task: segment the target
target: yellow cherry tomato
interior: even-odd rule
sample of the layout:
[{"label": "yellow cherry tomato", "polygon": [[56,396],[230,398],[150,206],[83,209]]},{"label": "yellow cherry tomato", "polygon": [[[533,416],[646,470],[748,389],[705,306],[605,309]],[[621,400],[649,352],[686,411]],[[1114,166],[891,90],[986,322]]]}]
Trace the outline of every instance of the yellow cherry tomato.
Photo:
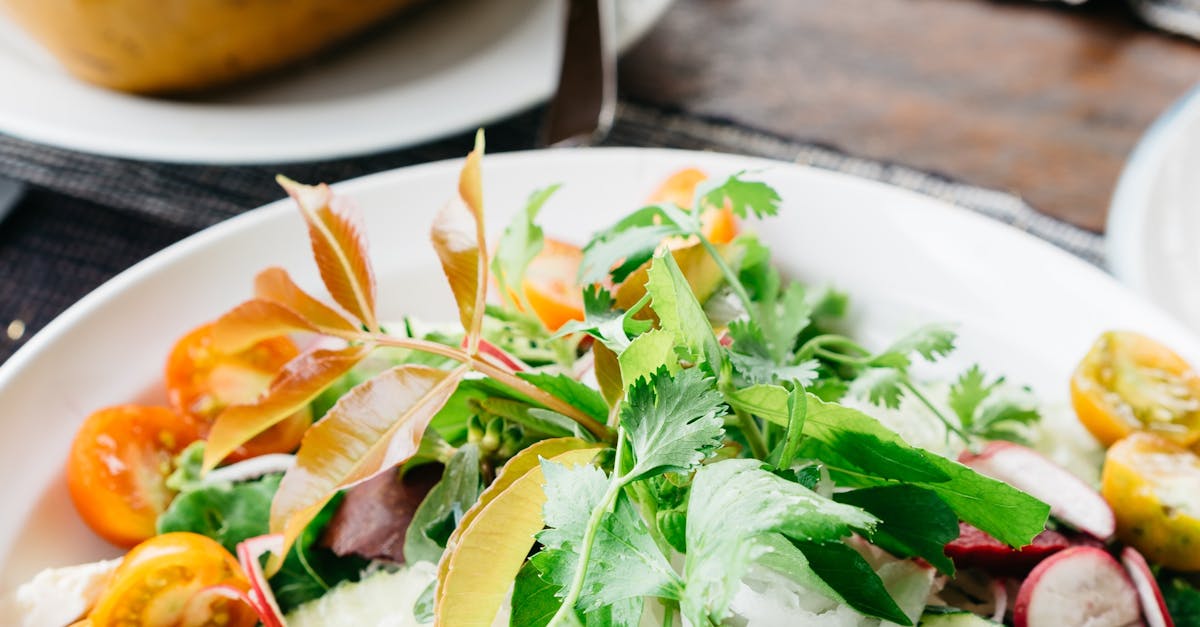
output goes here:
[{"label": "yellow cherry tomato", "polygon": [[[666,179],[647,199],[651,204],[662,203],[672,203],[687,209],[692,209],[696,187],[709,178],[707,174],[697,168],[686,168],[676,172]],[[728,243],[736,237],[739,231],[738,220],[730,208],[707,208],[701,216],[702,233],[710,241],[717,244]]]},{"label": "yellow cherry tomato", "polygon": [[1102,475],[1102,493],[1114,511],[1117,523],[1117,532],[1122,541],[1135,547],[1151,561],[1172,569],[1184,571],[1200,571],[1200,458],[1194,453],[1160,437],[1147,433],[1136,433],[1114,444],[1108,451]]},{"label": "yellow cherry tomato", "polygon": [[1167,347],[1145,336],[1131,332],[1110,331],[1100,336],[1077,368],[1071,380],[1072,403],[1080,421],[1106,447],[1136,431],[1147,431],[1186,447],[1200,441],[1200,377],[1187,362]]},{"label": "yellow cherry tomato", "polygon": [[112,581],[88,617],[91,624],[98,626],[179,627],[221,626],[232,627],[251,627],[259,621],[252,607],[232,595],[222,594],[214,587],[226,586],[244,593],[251,587],[235,558],[217,542],[199,534],[180,532],[153,537],[131,550],[114,573]]},{"label": "yellow cherry tomato", "polygon": [[522,287],[529,304],[535,314],[549,330],[556,331],[570,320],[584,320],[582,289],[576,280],[583,255],[581,249],[575,245],[545,237],[543,249],[527,268]]}]

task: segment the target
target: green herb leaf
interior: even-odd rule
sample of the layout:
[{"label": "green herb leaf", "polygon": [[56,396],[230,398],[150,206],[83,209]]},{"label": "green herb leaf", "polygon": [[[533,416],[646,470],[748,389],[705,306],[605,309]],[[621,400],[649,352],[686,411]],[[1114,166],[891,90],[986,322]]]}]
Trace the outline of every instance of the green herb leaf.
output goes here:
[{"label": "green herb leaf", "polygon": [[823,543],[804,541],[793,541],[808,560],[811,569],[852,607],[862,613],[884,619],[900,625],[912,626],[912,622],[895,601],[876,572],[856,550],[840,542]]},{"label": "green herb leaf", "polygon": [[1162,576],[1160,580],[1160,588],[1169,613],[1176,627],[1200,627],[1200,589],[1195,588],[1182,578]]},{"label": "green herb leaf", "polygon": [[888,367],[866,368],[850,385],[849,393],[858,398],[865,398],[872,404],[893,409],[898,408],[905,392],[903,386],[906,380],[903,371]]},{"label": "green herb leaf", "polygon": [[648,273],[646,288],[651,297],[651,306],[660,321],[661,328],[674,336],[676,345],[686,347],[697,357],[707,362],[714,373],[720,373],[723,353],[709,321],[673,256],[668,250],[656,255]]},{"label": "green herb leaf", "polygon": [[581,321],[570,321],[558,330],[555,336],[562,336],[572,333],[584,333],[592,336],[603,343],[618,354],[629,346],[631,337],[651,329],[652,324],[646,320],[637,320],[631,317],[631,312],[623,311],[615,308],[615,302],[611,293],[599,284],[594,284],[584,289],[584,299],[585,319]]},{"label": "green herb leaf", "polygon": [[480,473],[480,455],[478,445],[466,444],[458,450],[445,467],[442,478],[430,491],[414,513],[405,537],[404,548],[405,561],[410,564],[422,561],[437,563],[441,557],[448,537],[466,512],[477,500],[482,489]]},{"label": "green herb leaf", "polygon": [[673,334],[661,329],[654,329],[635,338],[629,347],[618,356],[622,381],[628,386],[640,379],[648,377],[661,368],[666,368],[673,373],[679,370],[679,361],[675,351],[675,338]]},{"label": "green herb leaf", "polygon": [[544,372],[520,372],[517,376],[547,392],[553,396],[581,410],[592,418],[602,422],[606,421],[608,416],[608,407],[602,395],[596,390],[564,374],[552,374]]},{"label": "green herb leaf", "polygon": [[728,206],[738,217],[747,218],[752,214],[759,218],[777,215],[781,198],[771,186],[759,181],[748,181],[741,178],[747,172],[743,171],[731,176],[716,187],[701,191],[703,200],[696,206],[705,206],[718,208]]},{"label": "green herb leaf", "polygon": [[558,585],[543,580],[531,562],[525,562],[514,581],[509,627],[546,627],[561,605],[561,601],[555,594],[559,589]]},{"label": "green herb leaf", "polygon": [[620,415],[620,421],[631,444],[635,462],[627,480],[636,480],[667,472],[687,473],[722,445],[723,417],[727,412],[722,396],[715,388],[715,379],[705,377],[697,368],[686,369],[673,376],[666,368],[661,368],[648,378],[637,379],[628,389],[628,397]]},{"label": "green herb leaf", "polygon": [[953,563],[944,553],[945,545],[959,536],[958,519],[953,510],[931,490],[911,485],[900,484],[875,487],[834,494],[835,501],[856,506],[880,518],[881,522],[869,538],[873,543],[899,557],[922,557],[944,574],[953,575],[955,571]]},{"label": "green herb leaf", "polygon": [[676,598],[681,587],[677,576],[655,543],[633,503],[602,469],[587,465],[570,468],[551,462],[542,461],[547,500],[543,510],[546,529],[537,536],[544,549],[530,559],[544,580],[559,586],[562,599],[581,568],[586,568],[577,607],[587,613],[626,599],[647,596]]},{"label": "green herb leaf", "polygon": [[868,531],[878,522],[876,518],[858,508],[837,503],[763,469],[758,460],[731,459],[708,464],[696,472],[691,493],[686,532],[687,554],[684,568],[685,592],[681,607],[692,624],[700,625],[722,620],[727,616],[729,602],[747,568],[771,549],[764,541],[765,533],[777,532],[796,540],[823,542],[840,539],[855,530]]},{"label": "green herb leaf", "polygon": [[499,286],[502,298],[508,300],[514,293],[526,312],[532,310],[524,296],[523,282],[524,275],[529,265],[541,251],[544,245],[544,237],[542,229],[535,223],[538,213],[551,196],[560,188],[558,184],[533,192],[530,196],[523,211],[517,213],[502,234],[492,259],[493,274]]},{"label": "green herb leaf", "polygon": [[872,360],[873,365],[879,366],[892,367],[905,371],[911,364],[909,356],[914,353],[918,354],[927,361],[932,362],[948,354],[953,351],[956,334],[953,330],[943,325],[927,325],[914,331],[898,340],[882,353]]},{"label": "green herb leaf", "polygon": [[649,206],[639,210],[621,220],[611,227],[594,235],[593,239],[584,247],[579,273],[579,284],[587,285],[600,281],[607,276],[611,276],[613,282],[618,283],[651,258],[659,245],[665,238],[683,233],[680,227],[670,220],[659,207]]},{"label": "green herb leaf", "polygon": [[157,534],[181,531],[188,531],[207,536],[219,542],[232,553],[236,551],[237,544],[248,538],[267,533],[267,522],[271,500],[279,484],[280,475],[274,474],[256,480],[236,484],[218,483],[206,486],[195,484],[175,497],[157,521]]}]

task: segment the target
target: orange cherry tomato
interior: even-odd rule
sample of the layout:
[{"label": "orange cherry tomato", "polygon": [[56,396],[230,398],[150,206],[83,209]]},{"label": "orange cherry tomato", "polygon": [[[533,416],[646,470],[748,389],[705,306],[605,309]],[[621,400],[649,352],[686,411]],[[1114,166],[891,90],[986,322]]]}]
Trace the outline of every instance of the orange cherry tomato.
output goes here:
[{"label": "orange cherry tomato", "polygon": [[[267,388],[278,371],[299,352],[295,344],[286,337],[269,338],[237,354],[223,354],[213,347],[212,324],[205,324],[189,332],[175,344],[166,362],[165,377],[169,400],[176,410],[194,422],[201,436],[206,436],[213,422],[228,405],[251,403]],[[304,433],[312,422],[311,414],[306,408],[275,425],[235,451],[226,461],[234,462],[264,454],[291,452],[297,448]]]},{"label": "orange cherry tomato", "polygon": [[134,625],[148,627],[198,627],[202,626],[251,627],[259,621],[252,607],[234,595],[221,593],[217,586],[225,586],[244,593],[251,587],[235,558],[216,541],[196,533],[176,532],[153,537],[131,550],[114,573],[112,581],[88,617],[92,625]]},{"label": "orange cherry tomato", "polygon": [[156,520],[169,504],[174,494],[165,486],[165,479],[172,471],[172,459],[199,436],[194,426],[167,408],[124,405],[100,410],[89,416],[75,436],[67,462],[67,479],[70,496],[82,518],[98,535],[119,546],[131,546],[154,535]]},{"label": "orange cherry tomato", "polygon": [[[696,187],[708,178],[707,174],[697,168],[687,168],[676,172],[666,179],[648,198],[649,203],[672,203],[687,209],[692,209]],[[718,244],[728,243],[736,237],[739,231],[738,220],[730,208],[707,208],[701,216],[702,232],[709,241]]]},{"label": "orange cherry tomato", "polygon": [[1149,432],[1186,447],[1200,441],[1200,377],[1185,360],[1164,345],[1137,333],[1112,331],[1101,336],[1077,368],[1071,380],[1072,403],[1079,419],[1099,441],[1108,446],[1136,431]]},{"label": "orange cherry tomato", "polygon": [[523,282],[523,289],[530,306],[535,314],[551,331],[556,331],[570,320],[582,320],[584,316],[582,290],[576,280],[582,259],[582,250],[577,246],[547,237],[542,250],[527,268]]}]

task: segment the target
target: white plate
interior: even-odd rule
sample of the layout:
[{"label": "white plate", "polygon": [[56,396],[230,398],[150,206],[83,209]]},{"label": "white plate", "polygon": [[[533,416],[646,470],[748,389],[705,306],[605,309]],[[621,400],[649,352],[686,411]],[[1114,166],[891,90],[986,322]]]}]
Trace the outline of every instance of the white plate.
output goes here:
[{"label": "white plate", "polygon": [[[785,202],[780,215],[754,229],[770,244],[784,272],[817,284],[833,284],[851,293],[854,324],[872,346],[929,321],[955,321],[961,334],[957,366],[971,359],[1029,385],[1048,403],[1066,403],[1068,375],[1099,332],[1112,327],[1148,330],[1195,362],[1200,362],[1200,344],[1189,332],[1093,267],[1012,228],[921,195],[839,174],[778,162],[709,153],[637,149],[602,149],[504,154],[485,158],[484,171],[489,231],[496,235],[533,189],[558,181],[565,185],[542,212],[547,233],[577,241],[634,207],[670,172],[694,164],[718,176],[749,168],[778,188]],[[180,335],[249,296],[253,274],[270,264],[286,266],[303,286],[316,290],[319,285],[301,218],[290,204],[280,201],[208,229],[153,256],[100,287],[46,327],[0,369],[0,474],[6,483],[0,517],[1,592],[40,568],[113,555],[116,551],[93,538],[71,509],[61,473],[64,456],[79,422],[93,409],[153,395],[168,348]],[[435,319],[453,319],[451,297],[426,234],[433,215],[454,190],[459,162],[442,162],[377,174],[336,186],[363,208],[379,281],[381,316],[394,319],[404,313]]]},{"label": "white plate", "polygon": [[1176,316],[1193,329],[1200,330],[1200,254],[1200,86],[1169,107],[1147,131],[1132,154],[1123,171],[1111,203],[1106,236],[1109,266],[1120,280]]},{"label": "white plate", "polygon": [[[556,86],[561,45],[562,3],[558,0],[437,0],[360,45],[330,56],[284,76],[267,79],[209,101],[187,101],[143,98],[101,89],[73,79],[54,60],[0,13],[0,97],[0,131],[33,141],[98,154],[158,161],[209,163],[262,163],[329,159],[410,145],[465,130],[525,109],[548,97]],[[618,0],[618,45],[623,50],[644,34],[669,6],[671,0]]]}]

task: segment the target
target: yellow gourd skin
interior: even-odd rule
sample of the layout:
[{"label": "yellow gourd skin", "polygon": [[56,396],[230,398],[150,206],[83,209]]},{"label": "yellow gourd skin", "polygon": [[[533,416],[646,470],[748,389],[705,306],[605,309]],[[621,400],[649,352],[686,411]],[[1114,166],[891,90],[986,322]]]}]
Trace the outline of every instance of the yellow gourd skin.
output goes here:
[{"label": "yellow gourd skin", "polygon": [[1192,452],[1162,438],[1146,433],[1136,433],[1112,445],[1107,454],[1102,476],[1102,493],[1116,515],[1118,535],[1122,541],[1135,547],[1150,560],[1171,569],[1191,572],[1200,571],[1200,458]]},{"label": "yellow gourd skin", "polygon": [[0,6],[49,50],[75,77],[112,89],[136,93],[153,94],[192,92],[240,80],[309,56],[351,36],[417,0],[0,0]]}]

